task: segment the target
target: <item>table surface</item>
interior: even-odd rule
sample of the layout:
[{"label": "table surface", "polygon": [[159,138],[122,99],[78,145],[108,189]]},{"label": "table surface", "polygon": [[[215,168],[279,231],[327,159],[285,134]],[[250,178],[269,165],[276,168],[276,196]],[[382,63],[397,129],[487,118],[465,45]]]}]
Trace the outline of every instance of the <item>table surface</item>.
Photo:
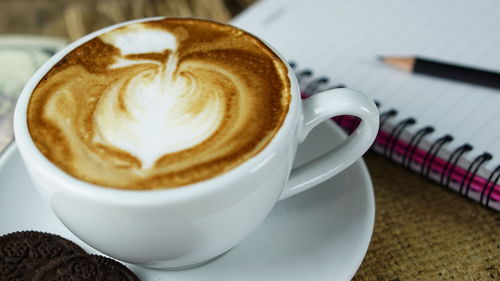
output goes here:
[{"label": "table surface", "polygon": [[[375,227],[372,241],[366,256],[353,280],[500,280],[500,213],[487,209],[444,189],[440,186],[372,152],[367,152],[365,159],[373,179],[377,207]],[[60,0],[0,0],[0,35],[11,34],[47,35],[66,37],[71,41],[89,32],[114,23],[130,19],[158,15],[185,16],[195,16],[227,21],[255,0],[211,0],[88,0],[84,1]]]}]

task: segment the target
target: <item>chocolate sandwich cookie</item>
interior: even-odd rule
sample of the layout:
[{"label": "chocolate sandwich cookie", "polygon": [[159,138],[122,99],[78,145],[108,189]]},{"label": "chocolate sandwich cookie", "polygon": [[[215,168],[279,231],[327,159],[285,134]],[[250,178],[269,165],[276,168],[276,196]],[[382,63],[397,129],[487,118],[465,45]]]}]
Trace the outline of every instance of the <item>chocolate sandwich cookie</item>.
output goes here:
[{"label": "chocolate sandwich cookie", "polygon": [[31,281],[35,274],[36,270],[47,264],[51,261],[58,258],[78,254],[85,254],[85,251],[73,242],[57,235],[34,231],[24,231],[22,232],[16,232],[0,236],[0,280],[5,281],[15,280],[18,281]]},{"label": "chocolate sandwich cookie", "polygon": [[141,281],[138,277],[124,265],[112,259],[102,256],[83,254],[79,254],[60,258],[51,262],[38,270],[33,280],[34,281],[70,280],[75,281]]}]

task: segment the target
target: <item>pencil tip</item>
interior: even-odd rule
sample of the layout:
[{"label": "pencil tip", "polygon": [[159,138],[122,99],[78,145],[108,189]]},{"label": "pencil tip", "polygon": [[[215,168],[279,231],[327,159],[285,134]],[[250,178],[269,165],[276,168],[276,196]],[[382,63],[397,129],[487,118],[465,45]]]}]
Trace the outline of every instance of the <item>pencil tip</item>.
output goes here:
[{"label": "pencil tip", "polygon": [[383,57],[385,56],[377,55],[376,58],[378,61],[384,61],[385,58]]},{"label": "pencil tip", "polygon": [[415,60],[414,58],[406,57],[382,57],[382,59],[383,63],[384,63],[399,69],[402,70],[410,72],[413,70],[414,62],[415,64]]}]

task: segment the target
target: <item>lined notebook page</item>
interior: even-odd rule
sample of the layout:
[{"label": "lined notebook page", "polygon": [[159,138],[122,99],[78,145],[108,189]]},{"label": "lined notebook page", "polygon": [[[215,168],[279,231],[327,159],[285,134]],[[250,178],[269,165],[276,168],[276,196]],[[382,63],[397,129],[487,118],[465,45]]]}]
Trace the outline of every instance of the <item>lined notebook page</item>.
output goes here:
[{"label": "lined notebook page", "polygon": [[445,158],[457,147],[465,143],[471,144],[475,149],[465,157],[465,162],[470,161],[483,152],[490,152],[494,157],[480,173],[486,175],[499,163],[500,151],[500,91],[492,89],[402,72],[383,64],[375,58],[380,55],[400,56],[415,55],[500,71],[500,1],[469,1],[465,0],[455,1],[433,0],[406,1],[394,0],[364,1],[358,0],[342,1],[262,0],[233,20],[234,24],[255,34],[271,44],[289,61],[296,61],[301,68],[312,68],[317,76],[326,76],[334,83],[341,83],[364,92],[381,103],[380,111],[390,108],[398,109],[399,114],[389,122],[394,123],[413,116],[418,122],[407,129],[406,138],[420,128],[430,124],[435,130],[422,145],[426,148],[436,139],[446,134],[453,135],[454,141],[443,147],[439,155]]}]

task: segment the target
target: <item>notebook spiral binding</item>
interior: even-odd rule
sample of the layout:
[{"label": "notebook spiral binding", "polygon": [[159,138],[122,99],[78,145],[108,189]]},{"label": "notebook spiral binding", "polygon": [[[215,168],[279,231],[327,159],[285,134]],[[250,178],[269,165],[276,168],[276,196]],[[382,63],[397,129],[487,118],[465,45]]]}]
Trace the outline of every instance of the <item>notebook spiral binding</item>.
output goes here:
[{"label": "notebook spiral binding", "polygon": [[[435,129],[431,126],[425,126],[419,129],[406,141],[401,137],[406,129],[417,124],[416,118],[410,117],[399,121],[390,127],[388,122],[399,114],[396,109],[391,108],[380,112],[380,130],[372,150],[383,155],[393,161],[417,172],[427,178],[433,179],[446,189],[454,191],[471,200],[476,201],[485,206],[500,210],[500,164],[486,179],[478,175],[479,169],[494,157],[490,153],[485,152],[475,157],[465,170],[457,164],[463,156],[474,150],[473,146],[466,143],[453,150],[447,159],[438,156],[445,145],[453,142],[453,135],[444,135],[434,140],[426,151],[421,149],[421,143],[434,133]],[[299,69],[294,61],[289,63],[296,75],[300,85],[302,98],[306,98],[319,92],[337,88],[345,88],[344,84],[331,83],[329,78],[324,76],[315,76],[311,69]],[[332,119],[349,134],[356,129],[360,121],[356,116],[339,116]],[[380,108],[381,104],[378,100],[374,103]]]}]

